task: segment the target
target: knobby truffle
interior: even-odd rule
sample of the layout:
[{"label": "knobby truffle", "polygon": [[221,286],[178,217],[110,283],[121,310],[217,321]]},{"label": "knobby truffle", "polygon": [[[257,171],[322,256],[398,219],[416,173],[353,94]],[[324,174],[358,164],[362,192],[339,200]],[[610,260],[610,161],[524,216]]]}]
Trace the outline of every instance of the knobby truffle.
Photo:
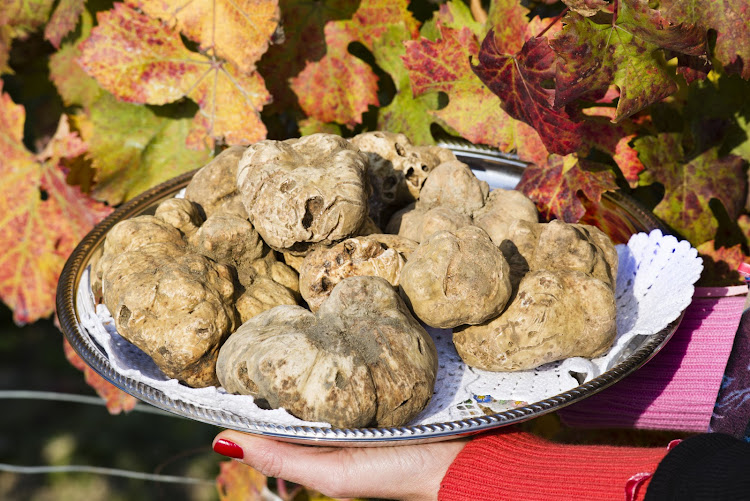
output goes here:
[{"label": "knobby truffle", "polygon": [[282,407],[300,419],[329,423],[339,428],[374,426],[388,427],[405,425],[424,409],[432,396],[437,368],[437,353],[431,338],[420,324],[414,319],[393,287],[384,279],[377,277],[350,277],[339,283],[315,314],[300,306],[279,306],[260,314],[242,325],[221,348],[217,365],[217,373],[222,385],[228,392],[252,395],[272,408]]}]

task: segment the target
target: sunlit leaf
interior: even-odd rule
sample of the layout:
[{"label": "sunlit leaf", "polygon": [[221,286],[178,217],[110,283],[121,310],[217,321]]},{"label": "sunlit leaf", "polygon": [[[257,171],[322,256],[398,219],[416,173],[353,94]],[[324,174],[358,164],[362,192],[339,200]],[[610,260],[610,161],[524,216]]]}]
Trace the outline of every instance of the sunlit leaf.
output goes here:
[{"label": "sunlit leaf", "polygon": [[699,255],[703,260],[703,264],[704,268],[698,285],[703,286],[724,286],[735,285],[743,283],[743,279],[738,271],[738,267],[742,264],[745,259],[740,243],[731,247],[722,247],[716,248],[713,239],[698,246],[697,248]]},{"label": "sunlit leaf", "polygon": [[46,22],[55,0],[6,0],[0,3],[0,73],[12,72],[7,63],[12,42],[16,38],[23,39]]},{"label": "sunlit leaf", "polygon": [[362,114],[371,106],[376,106],[380,104],[377,94],[377,77],[369,65],[349,52],[351,42],[358,42],[372,52],[375,45],[395,26],[401,26],[410,38],[418,36],[417,23],[409,11],[405,0],[362,0],[350,20],[329,21],[324,28],[326,53],[319,61],[308,62],[304,70],[291,80],[291,86],[298,98],[300,106],[306,115],[324,122],[337,122],[351,128],[362,122]]},{"label": "sunlit leaf", "polygon": [[621,2],[616,23],[600,23],[575,13],[568,14],[564,19],[564,29],[549,43],[561,59],[555,79],[555,107],[560,107],[580,98],[598,98],[614,83],[621,90],[614,121],[618,121],[675,92],[678,88],[673,78],[674,71],[667,68],[662,48],[679,49],[685,53],[698,54],[705,53],[705,31],[693,26],[670,26],[660,30],[642,28],[647,22],[629,4],[640,5],[637,0]]},{"label": "sunlit leaf", "polygon": [[266,51],[272,36],[278,25],[279,19],[278,0],[127,0],[127,3],[142,10],[146,14],[163,20],[192,40],[197,42],[202,52],[213,51],[218,57],[231,62],[242,72],[249,73],[255,69],[255,64]]},{"label": "sunlit leaf", "polygon": [[479,48],[479,41],[469,28],[465,27],[459,30],[439,26],[440,38],[433,42],[427,39],[406,42],[406,53],[404,57],[404,63],[409,72],[412,89],[415,95],[443,92],[448,96],[448,103],[444,108],[429,112],[448,125],[463,137],[473,142],[493,145],[504,151],[511,151],[515,146],[513,119],[501,109],[497,96],[492,93],[473,72],[470,63],[470,58],[477,55]]},{"label": "sunlit leaf", "polygon": [[741,74],[744,79],[750,79],[750,4],[745,0],[660,0],[659,6],[664,15],[676,23],[700,24],[716,32],[716,39],[714,53],[720,62],[734,72]]},{"label": "sunlit leaf", "polygon": [[34,155],[25,148],[22,142],[25,113],[23,107],[14,104],[6,94],[1,94],[0,100],[0,176],[3,180],[0,191],[0,240],[5,247],[0,260],[0,297],[14,312],[14,322],[24,324],[50,315],[53,311],[57,281],[65,261],[74,247],[93,226],[111,212],[109,208],[87,197],[77,188],[66,184],[66,173],[60,164],[63,159],[81,155],[87,147],[75,133],[70,132],[67,121],[62,119],[57,132],[42,153]]},{"label": "sunlit leaf", "polygon": [[98,26],[93,29],[89,38],[81,44],[81,55],[79,62],[86,72],[95,78],[101,86],[122,100],[135,103],[166,104],[187,96],[200,106],[187,141],[189,146],[196,149],[211,148],[214,140],[221,139],[230,144],[248,144],[265,138],[266,129],[259,116],[260,109],[271,99],[259,73],[244,74],[229,62],[189,51],[182,43],[178,33],[122,4],[115,4],[115,9],[98,14]]},{"label": "sunlit leaf", "polygon": [[555,80],[557,57],[549,45],[545,37],[529,39],[517,54],[508,54],[499,49],[502,43],[496,40],[496,33],[492,30],[483,41],[478,58],[479,64],[472,69],[490,89],[501,98],[503,109],[511,116],[527,123],[536,129],[548,151],[562,155],[574,152],[580,147],[581,139],[580,124],[574,121],[564,109],[552,109],[556,90],[549,88],[547,84]]}]

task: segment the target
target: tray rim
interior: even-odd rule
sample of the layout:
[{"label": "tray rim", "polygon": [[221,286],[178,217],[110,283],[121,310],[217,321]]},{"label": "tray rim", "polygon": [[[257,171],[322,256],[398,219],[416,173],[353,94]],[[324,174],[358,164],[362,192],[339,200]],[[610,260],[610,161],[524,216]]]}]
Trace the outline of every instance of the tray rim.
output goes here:
[{"label": "tray rim", "polygon": [[[354,446],[358,447],[404,445],[453,439],[524,421],[550,413],[595,394],[614,384],[638,369],[656,355],[674,334],[684,315],[684,311],[666,327],[649,338],[623,361],[595,378],[572,389],[534,403],[493,414],[440,423],[384,428],[336,428],[305,426],[287,426],[254,421],[228,412],[205,409],[192,404],[172,399],[159,390],[117,373],[77,320],[77,293],[78,285],[90,260],[108,231],[119,221],[140,213],[186,186],[197,169],[175,177],[148,190],[120,206],[91,230],[76,247],[66,262],[59,279],[56,298],[57,314],[62,331],[75,351],[96,373],[123,391],[153,406],[178,416],[221,427],[260,435],[285,441],[313,445]],[[491,148],[454,141],[441,141],[440,145],[451,149],[458,155],[480,159],[522,171],[525,164],[511,155],[501,154]],[[603,193],[603,197],[621,206],[641,221],[666,234],[671,234],[670,229],[654,215],[626,194],[616,191]]]}]

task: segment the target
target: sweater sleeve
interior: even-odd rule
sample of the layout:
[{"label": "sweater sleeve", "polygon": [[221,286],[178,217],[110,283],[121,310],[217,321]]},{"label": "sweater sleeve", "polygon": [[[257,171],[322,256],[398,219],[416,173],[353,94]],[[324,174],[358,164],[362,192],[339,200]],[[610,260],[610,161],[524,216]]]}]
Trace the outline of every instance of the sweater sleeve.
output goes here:
[{"label": "sweater sleeve", "polygon": [[449,468],[442,482],[438,497],[440,501],[478,500],[524,500],[575,499],[580,501],[610,499],[643,499],[648,483],[658,464],[667,453],[667,447],[654,448],[606,446],[571,445],[552,443],[525,432],[504,430],[481,436],[468,443]]},{"label": "sweater sleeve", "polygon": [[659,501],[678,500],[682,501],[701,500],[737,500],[750,498],[750,443],[740,440],[729,435],[717,433],[699,435],[684,440],[667,455],[658,467],[650,483],[645,499]]}]

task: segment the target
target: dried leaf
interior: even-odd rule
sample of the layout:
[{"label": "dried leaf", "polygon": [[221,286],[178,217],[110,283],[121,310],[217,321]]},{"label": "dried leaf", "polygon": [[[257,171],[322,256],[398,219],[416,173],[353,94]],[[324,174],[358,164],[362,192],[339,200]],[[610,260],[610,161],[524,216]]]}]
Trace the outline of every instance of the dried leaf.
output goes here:
[{"label": "dried leaf", "polygon": [[662,183],[665,189],[664,199],[654,208],[654,213],[674,228],[695,245],[711,240],[718,228],[718,224],[709,206],[709,201],[713,198],[718,199],[724,206],[731,218],[736,219],[740,213],[745,200],[747,188],[745,182],[737,182],[744,179],[744,170],[742,158],[732,155],[719,157],[718,148],[714,147],[692,158],[686,158],[681,143],[682,135],[675,133],[662,133],[657,136],[647,136],[636,139],[634,145],[647,169],[641,177],[641,183],[646,184],[656,181]]},{"label": "dried leaf", "polygon": [[25,114],[23,107],[14,104],[6,94],[0,94],[0,176],[3,180],[0,196],[0,239],[6,247],[0,262],[0,297],[14,312],[14,321],[19,324],[25,324],[50,315],[53,311],[57,281],[65,261],[74,247],[93,226],[111,212],[109,208],[83,195],[77,187],[66,184],[66,173],[60,165],[63,159],[80,155],[85,149],[85,145],[76,134],[69,131],[67,121],[62,119],[57,132],[43,152],[36,156],[26,150],[22,143]]},{"label": "dried leaf", "polygon": [[548,152],[563,155],[574,152],[580,147],[581,139],[580,124],[574,122],[564,109],[553,109],[551,106],[554,101],[555,91],[545,87],[545,83],[554,81],[556,70],[556,55],[549,45],[546,38],[532,38],[527,41],[519,52],[513,55],[502,52],[501,41],[497,41],[496,34],[492,30],[483,41],[479,54],[479,64],[472,67],[474,71],[485,84],[501,98],[503,109],[512,117],[523,121],[532,126],[539,134]]},{"label": "dried leaf", "polygon": [[256,500],[261,501],[265,499],[264,493],[267,489],[267,478],[255,469],[241,463],[234,461],[226,461],[220,463],[220,472],[216,480],[217,489],[221,501],[252,501]]},{"label": "dried leaf", "polygon": [[95,390],[98,395],[105,401],[106,407],[110,414],[115,415],[133,410],[137,402],[136,398],[121,390],[104,379],[82,360],[69,343],[66,338],[63,338],[63,347],[66,358],[73,366],[84,373],[84,378],[86,383]]},{"label": "dried leaf", "polygon": [[585,199],[595,203],[599,203],[603,192],[617,189],[614,175],[593,162],[578,159],[573,155],[566,156],[550,155],[547,165],[533,165],[526,168],[517,188],[535,201],[542,217],[548,220],[556,218],[569,222],[578,222],[587,210],[582,201]]},{"label": "dried leaf", "polygon": [[178,33],[122,4],[115,4],[114,10],[98,13],[98,26],[93,29],[90,37],[81,44],[81,56],[78,61],[86,72],[97,80],[101,86],[122,100],[135,103],[165,104],[187,97],[197,103],[200,108],[193,121],[193,127],[188,138],[188,146],[195,149],[212,148],[214,140],[221,139],[230,144],[248,144],[265,138],[266,129],[259,116],[260,110],[270,97],[259,74],[245,75],[230,63],[189,51],[182,43]]},{"label": "dried leaf", "polygon": [[54,47],[59,49],[62,39],[75,28],[84,9],[85,0],[60,0],[51,17],[45,26],[44,36]]},{"label": "dried leaf", "polygon": [[279,9],[277,0],[127,0],[127,3],[142,10],[147,15],[161,19],[199,45],[201,52],[206,53],[212,52],[220,58],[229,61],[243,73],[249,73],[254,71],[256,63],[267,49],[272,36],[279,23]]},{"label": "dried leaf", "polygon": [[745,0],[661,0],[659,4],[661,12],[668,18],[674,22],[700,24],[716,31],[716,38],[714,54],[723,65],[733,71],[740,74],[745,80],[750,79],[750,4]]}]

